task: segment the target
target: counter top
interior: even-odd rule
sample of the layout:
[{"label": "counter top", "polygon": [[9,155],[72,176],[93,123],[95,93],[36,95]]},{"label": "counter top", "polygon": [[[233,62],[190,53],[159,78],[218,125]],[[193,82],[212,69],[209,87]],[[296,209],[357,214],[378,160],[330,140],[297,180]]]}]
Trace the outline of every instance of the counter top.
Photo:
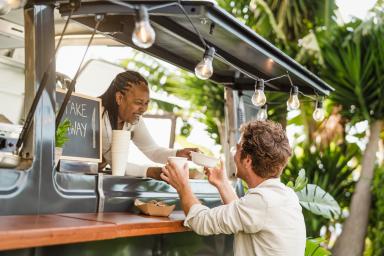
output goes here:
[{"label": "counter top", "polygon": [[97,213],[68,213],[44,215],[24,215],[0,216],[0,250],[7,250],[73,243],[93,241],[126,237],[161,234],[173,233],[191,231],[183,226],[183,221],[186,215],[181,211],[175,211],[168,217],[157,217],[119,212]]}]

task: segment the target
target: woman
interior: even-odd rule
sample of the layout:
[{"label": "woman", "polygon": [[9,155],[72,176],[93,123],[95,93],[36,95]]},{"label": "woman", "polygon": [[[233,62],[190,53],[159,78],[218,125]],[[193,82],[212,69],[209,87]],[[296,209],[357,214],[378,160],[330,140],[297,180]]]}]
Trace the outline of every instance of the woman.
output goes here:
[{"label": "woman", "polygon": [[[190,158],[190,152],[199,150],[196,148],[187,148],[180,150],[171,149],[158,146],[150,135],[146,126],[141,116],[147,111],[149,103],[149,89],[147,81],[137,72],[133,71],[125,71],[117,75],[105,93],[100,96],[103,108],[102,111],[102,148],[103,160],[98,169],[104,168],[107,164],[111,164],[111,154],[112,130],[130,130],[132,135],[132,142],[150,159],[155,162],[162,163],[166,163],[168,156],[177,156]],[[161,168],[135,164],[127,162],[126,167],[125,174],[138,177],[148,177],[160,179]]]}]

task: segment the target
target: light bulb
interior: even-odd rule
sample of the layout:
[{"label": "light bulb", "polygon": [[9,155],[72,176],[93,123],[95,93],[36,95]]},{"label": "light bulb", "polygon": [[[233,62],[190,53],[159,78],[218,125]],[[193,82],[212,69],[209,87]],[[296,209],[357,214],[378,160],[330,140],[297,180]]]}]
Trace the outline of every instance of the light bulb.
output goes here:
[{"label": "light bulb", "polygon": [[137,12],[136,17],[135,28],[132,35],[132,40],[135,45],[141,48],[148,48],[153,45],[153,44],[155,40],[155,32],[151,25],[149,21],[149,18],[147,10],[144,6],[140,6],[139,10]]},{"label": "light bulb", "polygon": [[208,45],[208,47],[205,51],[203,58],[203,60],[198,63],[195,68],[195,75],[200,79],[205,80],[211,77],[213,73],[213,68],[212,64],[213,58],[215,52],[215,48],[213,47],[209,47]]},{"label": "light bulb", "polygon": [[266,97],[264,93],[264,80],[259,80],[256,82],[256,86],[255,91],[253,95],[251,100],[254,105],[258,107],[263,106],[266,102]]},{"label": "light bulb", "polygon": [[316,108],[314,112],[313,113],[313,117],[315,121],[319,122],[323,120],[325,116],[325,112],[323,108],[323,104],[322,101],[317,101],[316,106]]},{"label": "light bulb", "polygon": [[264,121],[267,120],[268,116],[267,109],[267,104],[264,104],[263,107],[261,107],[258,111],[256,115],[256,120],[260,121]]},{"label": "light bulb", "polygon": [[293,85],[291,94],[287,102],[288,111],[289,110],[295,110],[299,109],[300,105],[300,102],[298,98],[298,87]]}]

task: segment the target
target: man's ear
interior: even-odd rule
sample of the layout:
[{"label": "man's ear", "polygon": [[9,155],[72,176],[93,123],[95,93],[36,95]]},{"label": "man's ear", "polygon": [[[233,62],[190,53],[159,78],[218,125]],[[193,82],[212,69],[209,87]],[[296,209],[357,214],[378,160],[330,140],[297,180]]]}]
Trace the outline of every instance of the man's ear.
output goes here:
[{"label": "man's ear", "polygon": [[115,98],[117,105],[120,105],[122,101],[123,97],[123,94],[119,91],[115,93]]},{"label": "man's ear", "polygon": [[245,166],[248,170],[248,168],[252,169],[252,157],[251,159],[250,155],[246,155],[246,156],[244,160]]}]

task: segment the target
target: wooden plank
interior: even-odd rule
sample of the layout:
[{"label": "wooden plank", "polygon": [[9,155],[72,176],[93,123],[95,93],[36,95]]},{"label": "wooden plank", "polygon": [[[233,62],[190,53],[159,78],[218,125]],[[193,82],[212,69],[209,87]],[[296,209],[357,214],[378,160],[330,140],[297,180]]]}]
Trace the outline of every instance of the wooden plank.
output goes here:
[{"label": "wooden plank", "polygon": [[24,248],[44,246],[58,244],[63,244],[108,239],[118,236],[114,224],[102,223],[102,222],[74,219],[53,215],[38,215],[36,216],[0,216],[0,250],[4,250]]},{"label": "wooden plank", "polygon": [[147,235],[158,234],[173,233],[191,231],[183,226],[183,221],[185,217],[184,213],[180,211],[175,211],[168,217],[158,217],[142,215],[138,215],[126,213],[106,213],[92,214],[94,213],[86,214],[61,214],[61,216],[65,216],[73,218],[78,218],[88,220],[101,221],[107,223],[113,223],[116,225],[116,229],[118,237],[127,237]]},{"label": "wooden plank", "polygon": [[82,213],[66,214],[21,216],[0,216],[0,250],[6,250],[72,243],[84,242],[127,237],[149,235],[191,231],[183,226],[183,222],[185,215],[181,212],[175,212],[168,217],[156,217],[117,212],[119,213]]}]

